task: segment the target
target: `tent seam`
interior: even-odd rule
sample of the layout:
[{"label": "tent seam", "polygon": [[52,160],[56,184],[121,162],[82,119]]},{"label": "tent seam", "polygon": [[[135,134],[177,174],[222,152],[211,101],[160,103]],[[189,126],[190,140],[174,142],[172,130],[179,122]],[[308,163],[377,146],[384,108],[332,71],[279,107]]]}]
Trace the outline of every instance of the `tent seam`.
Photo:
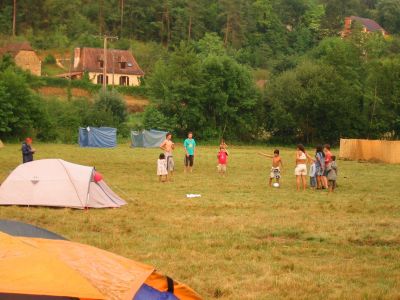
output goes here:
[{"label": "tent seam", "polygon": [[62,162],[62,160],[60,159],[56,160],[60,163],[65,170],[70,181],[74,189],[79,201],[80,201],[81,205],[83,206],[82,200],[80,198],[79,194],[73,181],[72,180],[70,175],[67,169]]}]

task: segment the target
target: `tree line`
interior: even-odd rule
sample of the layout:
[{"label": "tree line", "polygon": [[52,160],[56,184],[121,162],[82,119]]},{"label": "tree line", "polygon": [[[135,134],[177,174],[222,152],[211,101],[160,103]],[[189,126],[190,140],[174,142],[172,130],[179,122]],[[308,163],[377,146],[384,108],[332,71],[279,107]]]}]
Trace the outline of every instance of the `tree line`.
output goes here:
[{"label": "tree line", "polygon": [[[397,35],[400,31],[400,4],[398,0],[219,0],[186,0],[144,1],[128,0],[110,1],[72,0],[67,2],[59,0],[16,0],[16,33],[29,39],[35,47],[42,49],[81,46],[102,46],[95,34],[112,33],[123,37],[110,46],[121,48],[131,48],[146,72],[143,89],[152,102],[143,114],[142,127],[164,129],[182,135],[189,129],[204,139],[267,140],[280,143],[304,142],[309,143],[324,141],[335,143],[341,137],[399,139],[400,135],[400,39]],[[94,104],[75,99],[66,103],[43,101],[32,89],[39,79],[23,72],[3,58],[0,72],[0,138],[11,138],[31,131],[44,140],[75,141],[78,126],[103,125],[118,127],[123,135],[129,134],[126,110],[118,93],[99,95]],[[385,38],[380,34],[363,34],[359,24],[353,24],[352,34],[344,40],[337,35],[342,28],[344,16],[357,15],[373,18],[380,22],[391,35]],[[1,1],[0,6],[0,32],[12,32],[13,1]],[[255,75],[262,68],[265,89],[258,89],[255,83]]]},{"label": "tree line", "polygon": [[158,62],[153,73],[147,80],[149,95],[156,100],[156,105],[145,112],[148,127],[155,124],[163,128],[171,128],[180,133],[190,130],[196,131],[198,136],[209,138],[223,137],[242,140],[267,139],[282,143],[292,143],[300,141],[306,143],[327,141],[331,143],[337,143],[340,137],[400,139],[400,39],[386,39],[380,34],[365,35],[361,30],[355,30],[349,39],[334,37],[325,38],[314,48],[296,59],[290,67],[273,75],[267,85],[264,92],[260,92],[251,78],[251,70],[231,57],[223,46],[223,40],[214,35],[207,35],[195,45],[181,44],[171,56]]},{"label": "tree line", "polygon": [[[400,4],[398,0],[149,0],[145,1],[134,0],[16,0],[16,34],[28,37],[36,48],[64,48],[72,44],[84,46],[99,46],[101,41],[94,36],[106,33],[119,36],[121,40],[128,39],[159,43],[170,50],[179,45],[181,41],[200,40],[207,33],[215,33],[221,37],[225,47],[230,47],[235,51],[239,61],[252,66],[266,68],[282,61],[285,57],[304,53],[315,46],[325,37],[335,35],[342,27],[345,16],[356,15],[375,19],[391,34],[400,34]],[[0,2],[0,33],[12,34],[14,0],[5,0]],[[118,46],[123,46],[124,41],[120,41]]]}]

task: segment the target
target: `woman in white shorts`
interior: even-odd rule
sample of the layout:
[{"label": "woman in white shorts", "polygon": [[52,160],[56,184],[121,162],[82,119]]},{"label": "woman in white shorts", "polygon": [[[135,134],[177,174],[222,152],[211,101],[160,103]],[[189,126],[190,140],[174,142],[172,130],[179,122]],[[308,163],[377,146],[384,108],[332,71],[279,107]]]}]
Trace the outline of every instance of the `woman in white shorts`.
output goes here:
[{"label": "woman in white shorts", "polygon": [[295,173],[296,177],[297,191],[300,191],[301,184],[303,186],[303,190],[306,190],[307,184],[307,163],[309,160],[312,161],[312,157],[307,154],[303,145],[299,144],[297,147],[296,156],[296,164]]}]

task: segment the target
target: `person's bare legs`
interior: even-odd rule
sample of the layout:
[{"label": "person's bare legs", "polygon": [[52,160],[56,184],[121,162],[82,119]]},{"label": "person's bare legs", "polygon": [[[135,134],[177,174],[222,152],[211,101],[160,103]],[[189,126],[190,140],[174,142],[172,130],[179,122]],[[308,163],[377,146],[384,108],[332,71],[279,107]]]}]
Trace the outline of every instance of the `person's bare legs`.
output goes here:
[{"label": "person's bare legs", "polygon": [[301,175],[296,175],[296,179],[297,191],[300,191],[301,177]]},{"label": "person's bare legs", "polygon": [[321,176],[317,176],[317,189],[321,189],[322,187],[322,181]]},{"label": "person's bare legs", "polygon": [[326,189],[328,189],[328,180],[326,176],[322,176],[323,187]]},{"label": "person's bare legs", "polygon": [[269,181],[269,186],[272,187],[272,180],[274,179],[270,178]]},{"label": "person's bare legs", "polygon": [[302,175],[301,176],[303,187],[303,191],[305,191],[307,187],[307,183],[306,176]]}]

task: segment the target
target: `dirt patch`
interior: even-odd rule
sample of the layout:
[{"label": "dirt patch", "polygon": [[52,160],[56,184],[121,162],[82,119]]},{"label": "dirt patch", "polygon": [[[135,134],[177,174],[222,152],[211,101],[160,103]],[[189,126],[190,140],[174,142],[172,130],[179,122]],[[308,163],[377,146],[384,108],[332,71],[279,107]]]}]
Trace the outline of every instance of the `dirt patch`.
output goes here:
[{"label": "dirt patch", "polygon": [[[54,87],[41,87],[38,91],[41,95],[46,96],[54,96],[58,97],[67,98],[68,94],[66,88]],[[78,97],[91,98],[91,94],[87,91],[82,89],[76,88],[72,88],[71,91],[71,95],[74,97]]]},{"label": "dirt patch", "polygon": [[260,79],[262,80],[257,80],[256,82],[256,86],[262,90],[264,90],[267,82],[267,80]]},{"label": "dirt patch", "polygon": [[145,107],[149,105],[149,100],[145,98],[137,97],[133,96],[123,95],[125,101],[128,107],[128,111],[131,113],[142,112],[144,111]]}]

